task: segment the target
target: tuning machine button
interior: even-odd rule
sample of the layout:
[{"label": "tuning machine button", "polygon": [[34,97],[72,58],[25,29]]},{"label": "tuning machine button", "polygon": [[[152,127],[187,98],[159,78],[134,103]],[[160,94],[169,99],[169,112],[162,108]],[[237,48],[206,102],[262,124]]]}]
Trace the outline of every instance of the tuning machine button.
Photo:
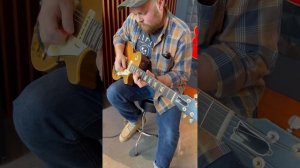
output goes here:
[{"label": "tuning machine button", "polygon": [[265,166],[265,160],[261,157],[255,157],[252,161],[253,167],[256,168],[264,168]]},{"label": "tuning machine button", "polygon": [[300,143],[296,143],[298,144],[293,145],[292,149],[296,156],[299,157],[300,157]]}]

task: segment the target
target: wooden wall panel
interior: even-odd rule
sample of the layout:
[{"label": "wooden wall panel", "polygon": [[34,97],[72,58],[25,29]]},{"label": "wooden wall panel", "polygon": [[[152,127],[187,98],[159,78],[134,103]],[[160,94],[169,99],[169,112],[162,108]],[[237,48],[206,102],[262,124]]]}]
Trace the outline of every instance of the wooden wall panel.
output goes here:
[{"label": "wooden wall panel", "polygon": [[0,102],[1,108],[6,114],[10,114],[12,109],[12,103],[13,99],[17,96],[26,85],[36,77],[40,76],[40,73],[34,70],[31,65],[30,58],[30,45],[33,29],[38,11],[39,5],[37,0],[28,0],[24,1],[18,0],[4,0],[0,2],[0,44],[1,42],[0,49],[1,56],[0,59],[0,78],[1,82],[0,86]]}]

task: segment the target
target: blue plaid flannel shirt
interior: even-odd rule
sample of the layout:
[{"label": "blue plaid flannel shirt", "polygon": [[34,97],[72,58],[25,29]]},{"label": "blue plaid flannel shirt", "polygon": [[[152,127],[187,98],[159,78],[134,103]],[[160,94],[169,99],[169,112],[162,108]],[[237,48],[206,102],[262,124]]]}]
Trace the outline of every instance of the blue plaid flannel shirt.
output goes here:
[{"label": "blue plaid flannel shirt", "polygon": [[[179,93],[183,92],[185,86],[190,76],[191,69],[192,53],[192,34],[189,28],[186,23],[181,20],[173,15],[172,13],[168,12],[167,15],[167,20],[157,40],[154,44],[152,51],[151,61],[152,65],[152,71],[156,76],[160,76],[164,75],[168,77],[172,80],[171,88]],[[135,20],[133,14],[130,14],[124,22],[122,26],[116,33],[113,38],[113,44],[124,44],[128,41],[131,41],[135,49],[139,35],[142,31]],[[156,92],[153,100],[158,113],[162,113],[174,106],[171,101],[164,97],[158,92]],[[169,53],[171,57],[170,59],[167,59],[161,55],[164,53]]]},{"label": "blue plaid flannel shirt", "polygon": [[[239,115],[247,117],[252,117],[255,110],[263,93],[265,85],[263,77],[270,73],[276,61],[278,53],[277,44],[279,37],[280,28],[281,8],[281,0],[217,0],[212,6],[203,5],[198,2],[199,36],[199,57],[207,57],[210,61],[217,72],[218,81],[217,86],[217,90],[213,92],[207,92],[212,96]],[[203,129],[199,129],[199,144],[198,148],[201,156],[203,153],[209,163],[230,151],[230,148],[221,142],[218,142]]]}]

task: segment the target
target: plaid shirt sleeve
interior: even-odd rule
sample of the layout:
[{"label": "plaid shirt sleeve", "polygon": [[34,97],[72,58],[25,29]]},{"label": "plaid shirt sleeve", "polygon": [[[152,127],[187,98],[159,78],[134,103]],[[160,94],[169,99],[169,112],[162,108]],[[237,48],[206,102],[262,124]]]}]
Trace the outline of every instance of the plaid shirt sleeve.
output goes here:
[{"label": "plaid shirt sleeve", "polygon": [[[281,0],[219,0],[212,6],[198,4],[199,28],[199,57],[205,57],[210,61],[217,73],[218,81],[216,91],[212,93],[214,97],[218,98],[222,103],[240,115],[250,117],[257,105],[260,97],[263,92],[264,84],[263,77],[271,72],[277,58],[277,44],[279,37],[281,10]],[[230,148],[226,148],[226,144],[216,144],[209,147],[205,141],[199,141],[199,146],[209,164],[224,154],[228,153]]]},{"label": "plaid shirt sleeve", "polygon": [[[208,47],[199,50],[200,56],[208,57],[217,73],[218,78],[217,89],[214,94],[216,98],[220,98],[225,96],[229,96],[234,94],[243,88],[253,85],[264,76],[270,72],[277,58],[277,43],[279,36],[279,21],[281,9],[279,0],[266,1],[260,0],[243,1],[230,0],[226,1],[220,1],[213,6],[220,9],[217,12],[203,15],[200,12],[207,10],[203,5],[199,5],[200,21],[200,29],[208,30],[199,34],[199,37],[211,38],[205,41],[201,39]],[[216,27],[208,27],[204,28],[208,22]],[[215,19],[214,21],[210,21],[209,19]],[[222,33],[217,34],[219,30]],[[216,18],[224,18],[221,20]],[[206,36],[202,33],[207,33]]]},{"label": "plaid shirt sleeve", "polygon": [[133,25],[135,25],[134,21],[133,16],[134,15],[130,14],[123,23],[122,27],[118,29],[114,36],[113,37],[113,43],[114,45],[119,44],[124,44],[128,41],[131,41],[131,34],[133,31]]},{"label": "plaid shirt sleeve", "polygon": [[[188,28],[186,28],[187,32],[181,37],[177,45],[175,46],[170,46],[170,48],[177,48],[177,51],[174,57],[174,65],[171,70],[165,75],[169,76],[172,81],[171,88],[176,88],[184,86],[187,82],[190,76],[191,68],[191,57],[192,53],[191,36],[192,38],[191,33]],[[177,27],[176,27],[176,29],[181,29]],[[175,35],[172,36],[176,36],[176,33]]]},{"label": "plaid shirt sleeve", "polygon": [[[180,93],[184,91],[184,87],[189,79],[191,71],[192,49],[192,34],[188,26],[182,21],[169,13],[168,18],[167,24],[163,30],[164,34],[163,38],[160,43],[154,47],[154,51],[153,56],[151,59],[152,65],[152,70],[155,75],[162,76],[166,76],[170,78],[172,82],[170,88]],[[162,113],[174,106],[172,102],[166,98],[161,96],[160,92],[156,92],[154,99],[154,103],[156,108],[159,113]],[[170,58],[165,58],[162,54],[165,53],[170,53]]]}]

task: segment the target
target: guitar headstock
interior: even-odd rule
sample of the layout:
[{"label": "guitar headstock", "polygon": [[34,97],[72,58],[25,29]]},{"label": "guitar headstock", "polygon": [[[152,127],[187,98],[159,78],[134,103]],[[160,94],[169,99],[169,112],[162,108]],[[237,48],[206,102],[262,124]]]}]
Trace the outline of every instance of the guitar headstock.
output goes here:
[{"label": "guitar headstock", "polygon": [[191,123],[195,121],[197,121],[198,117],[197,104],[197,100],[194,99],[186,95],[180,95],[175,99],[174,103],[184,114],[191,118],[190,121]]}]

